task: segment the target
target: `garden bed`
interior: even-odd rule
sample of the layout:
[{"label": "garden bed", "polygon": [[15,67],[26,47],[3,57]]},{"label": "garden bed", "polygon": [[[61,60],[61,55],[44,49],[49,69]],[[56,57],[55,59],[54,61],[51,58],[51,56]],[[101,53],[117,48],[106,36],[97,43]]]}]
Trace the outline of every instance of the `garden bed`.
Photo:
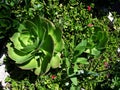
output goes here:
[{"label": "garden bed", "polygon": [[0,17],[0,69],[0,75],[1,89],[6,90],[98,90],[98,88],[101,90],[120,90],[120,72],[119,74],[120,66],[120,39],[119,41],[120,33],[120,24],[119,11],[118,7],[119,1],[108,0],[102,1],[99,0],[90,2],[91,1],[79,0],[42,0],[15,0],[11,1],[7,0],[2,0],[0,3],[0,10],[1,8]]}]

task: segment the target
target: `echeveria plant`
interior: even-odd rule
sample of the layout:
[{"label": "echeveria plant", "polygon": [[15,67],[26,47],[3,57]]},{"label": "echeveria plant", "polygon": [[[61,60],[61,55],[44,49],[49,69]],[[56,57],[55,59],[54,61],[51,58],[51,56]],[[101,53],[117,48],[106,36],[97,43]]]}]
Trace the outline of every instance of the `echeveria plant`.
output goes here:
[{"label": "echeveria plant", "polygon": [[61,58],[60,57],[60,52],[63,48],[63,46],[62,33],[60,29],[56,27],[55,26],[52,22],[45,18],[42,18],[38,16],[39,17],[36,17],[31,20],[26,20],[22,23],[18,29],[18,32],[14,33],[14,34],[10,39],[11,43],[10,41],[7,45],[8,51],[8,55],[11,59],[15,61],[15,62],[21,69],[25,69],[34,71],[36,75],[44,74],[44,73],[48,72],[51,67],[54,68],[55,68],[59,67]]}]

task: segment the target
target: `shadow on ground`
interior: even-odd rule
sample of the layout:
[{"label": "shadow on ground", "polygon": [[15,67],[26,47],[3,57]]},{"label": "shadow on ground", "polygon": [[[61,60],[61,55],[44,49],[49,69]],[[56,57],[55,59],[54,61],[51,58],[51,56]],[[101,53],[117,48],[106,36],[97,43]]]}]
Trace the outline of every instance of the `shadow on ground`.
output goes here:
[{"label": "shadow on ground", "polygon": [[37,77],[34,73],[29,70],[23,70],[17,67],[17,66],[14,61],[13,62],[10,58],[6,58],[6,62],[5,62],[7,70],[7,71],[10,75],[10,76],[12,79],[20,81],[20,80],[24,80],[25,78],[29,78],[27,79],[31,82],[29,83],[34,83],[36,81]]},{"label": "shadow on ground", "polygon": [[[6,57],[5,62],[4,62],[6,66],[7,72],[9,73],[11,78],[15,80],[19,80],[18,81],[22,80],[26,78],[28,78],[31,83],[34,83],[36,81],[37,77],[34,73],[28,70],[22,70],[19,68],[17,66],[14,61],[13,61],[8,57]],[[0,39],[0,59],[4,53],[5,54],[7,55],[6,52],[7,54],[7,50],[5,46],[6,46],[6,44],[7,40],[5,39]]]}]

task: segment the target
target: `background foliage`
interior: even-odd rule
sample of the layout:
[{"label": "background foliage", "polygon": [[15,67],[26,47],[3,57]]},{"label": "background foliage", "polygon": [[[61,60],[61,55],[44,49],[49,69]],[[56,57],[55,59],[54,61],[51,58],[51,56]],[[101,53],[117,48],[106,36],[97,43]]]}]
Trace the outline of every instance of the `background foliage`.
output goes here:
[{"label": "background foliage", "polygon": [[[117,10],[116,3],[119,3],[119,1],[109,0],[94,0],[90,1],[86,0],[2,0],[0,4],[0,9],[2,10],[0,13],[0,35],[1,41],[9,42],[9,38],[17,31],[19,24],[23,21],[35,17],[37,14],[48,19],[54,23],[58,27],[62,29],[63,36],[62,37],[65,43],[65,47],[61,54],[62,61],[61,63],[61,67],[56,69],[52,69],[45,75],[40,77],[33,74],[32,72],[19,69],[13,61],[8,58],[6,58],[5,62],[7,66],[7,69],[11,76],[6,80],[9,84],[5,87],[12,88],[12,90],[28,90],[26,89],[35,90],[33,89],[42,90],[47,90],[45,89],[54,90],[79,90],[83,89],[88,90],[96,90],[99,88],[102,90],[117,90],[120,88],[119,67],[120,67],[119,63],[120,53],[116,51],[120,45],[119,37],[120,37],[119,10]],[[107,17],[109,13],[110,10],[115,18],[114,22],[111,27],[109,19]]]}]

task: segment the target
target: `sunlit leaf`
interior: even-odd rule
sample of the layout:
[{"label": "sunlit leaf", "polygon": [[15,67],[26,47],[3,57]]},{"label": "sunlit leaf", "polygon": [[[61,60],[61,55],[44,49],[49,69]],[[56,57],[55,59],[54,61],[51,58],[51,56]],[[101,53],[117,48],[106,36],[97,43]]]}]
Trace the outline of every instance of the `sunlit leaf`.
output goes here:
[{"label": "sunlit leaf", "polygon": [[74,85],[77,85],[78,84],[77,77],[71,77],[70,79]]},{"label": "sunlit leaf", "polygon": [[89,63],[86,58],[80,57],[81,58],[77,58],[75,63],[85,64],[89,64]]}]

